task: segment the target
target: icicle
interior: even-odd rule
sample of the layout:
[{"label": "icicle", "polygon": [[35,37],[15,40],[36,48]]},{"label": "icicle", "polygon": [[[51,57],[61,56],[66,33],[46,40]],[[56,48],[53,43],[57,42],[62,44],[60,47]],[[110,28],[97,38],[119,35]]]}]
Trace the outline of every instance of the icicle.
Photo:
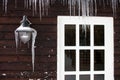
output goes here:
[{"label": "icicle", "polygon": [[87,32],[86,28],[87,30],[86,21],[86,16],[89,16],[89,0],[83,0],[81,1],[82,7],[82,17],[84,22],[82,26],[82,28],[85,33],[85,39],[86,37]]},{"label": "icicle", "polygon": [[37,0],[34,0],[34,9],[35,7],[34,11],[35,9],[35,14],[37,14]]},{"label": "icicle", "polygon": [[8,0],[5,0],[5,6],[4,4],[5,13],[7,13],[7,12]]},{"label": "icicle", "polygon": [[116,11],[116,7],[117,1],[116,0],[112,0],[112,6],[113,12],[113,16],[115,16]]},{"label": "icicle", "polygon": [[70,13],[70,17],[72,14],[72,0],[68,0],[69,9]]},{"label": "icicle", "polygon": [[29,9],[29,0],[24,0],[24,7],[25,9]]},{"label": "icicle", "polygon": [[42,14],[44,17],[45,13],[44,14],[45,11],[45,7],[44,0],[42,0]]},{"label": "icicle", "polygon": [[96,0],[94,0],[95,4],[95,17],[97,14],[97,4]]},{"label": "icicle", "polygon": [[49,0],[46,0],[45,5],[46,15],[48,15],[48,9],[50,4]]},{"label": "icicle", "polygon": [[81,5],[81,0],[77,0],[78,6],[78,14],[80,17]]},{"label": "icicle", "polygon": [[29,0],[29,9],[31,9],[32,4],[32,0]]},{"label": "icicle", "polygon": [[34,47],[35,41],[37,34],[36,30],[33,29],[34,32],[32,34],[32,61],[33,73],[34,71],[34,67],[35,55],[35,50],[34,52],[35,45]]},{"label": "icicle", "polygon": [[44,15],[48,15],[48,11],[49,5],[49,0],[45,0],[44,5],[44,10],[45,8]]},{"label": "icicle", "polygon": [[61,3],[64,5],[66,5],[67,1],[65,0],[61,0]]},{"label": "icicle", "polygon": [[89,11],[90,13],[89,9],[90,11],[89,7],[90,9],[89,4],[89,2],[91,1],[87,0],[86,3],[86,16],[89,16]]},{"label": "icicle", "polygon": [[5,4],[5,0],[3,0],[2,6],[4,11]]},{"label": "icicle", "polygon": [[39,0],[39,12],[40,20],[41,20],[42,15],[41,11],[42,12],[41,0]]},{"label": "icicle", "polygon": [[73,14],[75,17],[75,11],[76,13],[75,9],[76,11],[76,0],[74,0],[72,1],[73,5],[72,3],[73,7]]},{"label": "icicle", "polygon": [[35,14],[35,4],[34,6],[35,3],[34,2],[36,1],[32,0],[32,7],[33,17]]},{"label": "icicle", "polygon": [[89,5],[90,8],[90,16],[93,16],[94,4],[93,0],[90,0],[90,4],[89,2],[90,6]]},{"label": "icicle", "polygon": [[83,0],[81,1],[82,5],[82,15],[83,17],[86,16],[86,0]]},{"label": "icicle", "polygon": [[76,13],[75,14],[76,11],[76,3],[79,1],[75,0],[68,0],[68,2],[70,14],[71,16],[72,14],[75,15]]},{"label": "icicle", "polygon": [[17,0],[15,0],[15,8],[17,8]]},{"label": "icicle", "polygon": [[[99,5],[104,7],[105,9],[108,5],[112,6],[113,12],[114,17],[116,13],[116,9],[118,5],[120,2],[120,0],[58,0],[63,3],[64,6],[67,2],[69,7],[70,13],[70,15],[76,15],[76,10],[79,12],[77,13],[80,17],[80,15],[85,16],[90,16],[88,15],[92,16],[97,14],[97,6]],[[35,14],[39,14],[37,12],[39,11],[40,18],[45,15],[48,15],[48,10],[51,4],[52,6],[53,2],[54,4],[56,0],[24,0],[24,8],[27,9],[31,9],[32,7],[33,17]],[[7,13],[8,5],[8,1],[10,0],[2,0],[2,4],[4,12]],[[17,8],[17,0],[15,0],[15,8]],[[81,13],[82,11],[82,15]]]}]

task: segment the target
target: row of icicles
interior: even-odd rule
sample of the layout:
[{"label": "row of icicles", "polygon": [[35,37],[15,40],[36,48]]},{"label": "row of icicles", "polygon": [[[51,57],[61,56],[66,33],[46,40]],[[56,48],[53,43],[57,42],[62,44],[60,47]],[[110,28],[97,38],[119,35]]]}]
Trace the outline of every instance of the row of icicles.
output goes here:
[{"label": "row of icicles", "polygon": [[[59,1],[64,5],[68,5],[70,13],[70,15],[76,15],[76,14],[80,16],[95,16],[97,13],[97,6],[100,5],[100,6],[105,8],[108,4],[112,9],[113,10],[113,14],[117,13],[116,12],[116,9],[118,5],[120,2],[120,0],[57,0]],[[48,15],[48,10],[50,7],[50,5],[54,4],[56,0],[24,0],[24,8],[27,9],[32,9],[33,15],[34,17],[34,15],[39,13],[40,18],[45,15]],[[6,13],[8,9],[9,1],[10,0],[4,0],[2,1],[3,5],[3,9],[5,12]],[[19,0],[15,0],[13,1],[15,4],[16,9],[17,7],[17,1]],[[77,9],[77,14],[76,12]]]}]

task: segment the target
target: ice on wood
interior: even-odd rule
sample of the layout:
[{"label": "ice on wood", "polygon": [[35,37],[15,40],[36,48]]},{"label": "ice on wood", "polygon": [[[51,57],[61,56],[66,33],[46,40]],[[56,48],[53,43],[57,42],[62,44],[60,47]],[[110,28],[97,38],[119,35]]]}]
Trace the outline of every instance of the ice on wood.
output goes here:
[{"label": "ice on wood", "polygon": [[[113,16],[115,16],[117,7],[118,5],[119,2],[120,4],[120,0],[58,0],[64,4],[62,5],[68,5],[70,13],[70,15],[76,15],[83,16],[83,20],[85,20],[84,18],[87,16],[96,16],[97,14],[97,6],[102,6],[100,7],[106,8],[107,5],[111,6],[111,7],[113,11]],[[41,20],[42,16],[48,15],[48,10],[50,7],[50,5],[54,4],[56,0],[24,0],[24,5],[25,9],[32,9],[33,15],[33,16],[37,14],[39,14]],[[34,40],[36,35],[37,35],[35,31],[33,30],[35,29],[31,29],[35,32],[31,35],[33,36],[32,49],[32,58],[33,70],[34,68],[34,46],[33,46],[35,42]],[[2,4],[3,6],[2,8],[5,13],[7,13],[8,10],[9,0],[2,0]],[[17,49],[18,47],[18,43],[21,42],[21,41],[20,42],[18,38],[19,34],[16,32],[15,31],[16,45]],[[86,32],[86,28],[87,29],[85,25],[87,23],[84,23],[83,28]],[[17,6],[17,0],[15,0],[15,6]],[[25,40],[22,40],[25,44],[26,43]],[[78,13],[75,12],[78,11]]]},{"label": "ice on wood", "polygon": [[23,16],[23,21],[22,19],[21,24],[15,31],[15,38],[16,44],[16,48],[18,48],[19,42],[23,42],[24,44],[28,43],[28,45],[30,40],[32,37],[31,53],[32,51],[32,67],[34,73],[34,68],[35,54],[35,50],[34,52],[35,45],[34,47],[35,43],[35,40],[37,35],[37,31],[35,29],[31,28],[30,29],[30,24],[31,24],[29,20],[28,20],[26,16]]},{"label": "ice on wood", "polygon": [[[61,1],[63,4],[64,6],[67,2],[68,3],[70,12],[70,15],[76,15],[76,11],[77,9],[78,13],[77,15],[82,16],[90,16],[88,15],[92,16],[97,14],[97,6],[99,5],[104,8],[108,5],[110,5],[113,10],[113,15],[115,15],[117,6],[120,1],[120,0],[58,0]],[[35,14],[39,13],[40,17],[45,16],[43,15],[48,15],[48,10],[50,6],[50,5],[54,4],[56,0],[24,0],[24,7],[28,9],[32,9],[33,13],[34,16]],[[2,6],[3,4],[3,9],[5,12],[6,13],[8,9],[9,0],[3,0],[2,3],[3,1]],[[17,0],[15,0],[15,6],[17,6]],[[83,12],[82,13],[82,14],[79,13]]]}]

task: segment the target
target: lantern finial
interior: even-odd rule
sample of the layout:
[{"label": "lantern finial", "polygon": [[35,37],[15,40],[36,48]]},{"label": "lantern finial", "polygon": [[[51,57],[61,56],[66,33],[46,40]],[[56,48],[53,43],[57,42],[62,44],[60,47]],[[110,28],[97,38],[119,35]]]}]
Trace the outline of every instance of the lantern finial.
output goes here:
[{"label": "lantern finial", "polygon": [[25,16],[24,14],[23,18],[20,23],[21,23],[23,27],[30,27],[31,23],[27,18],[26,14]]}]

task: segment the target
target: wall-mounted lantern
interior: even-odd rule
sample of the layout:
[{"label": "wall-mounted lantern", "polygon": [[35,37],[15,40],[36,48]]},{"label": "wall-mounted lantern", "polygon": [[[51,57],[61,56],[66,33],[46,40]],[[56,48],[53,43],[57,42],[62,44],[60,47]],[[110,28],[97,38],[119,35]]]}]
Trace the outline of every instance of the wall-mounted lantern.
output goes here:
[{"label": "wall-mounted lantern", "polygon": [[35,54],[34,47],[35,49],[34,43],[35,45],[35,40],[37,35],[37,31],[34,29],[30,27],[31,23],[27,18],[27,16],[23,16],[23,20],[20,22],[21,24],[15,31],[15,39],[16,43],[16,47],[17,49],[20,42],[22,42],[25,44],[30,42],[29,41],[32,39],[32,40],[31,44],[32,42],[31,46],[32,58],[32,63],[33,73],[34,71],[34,66]]}]

